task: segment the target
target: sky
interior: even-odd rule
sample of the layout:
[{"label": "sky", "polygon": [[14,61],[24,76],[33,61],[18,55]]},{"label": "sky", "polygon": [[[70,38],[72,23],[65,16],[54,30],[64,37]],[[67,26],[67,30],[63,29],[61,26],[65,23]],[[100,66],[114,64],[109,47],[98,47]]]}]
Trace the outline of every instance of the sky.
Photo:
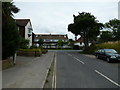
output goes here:
[{"label": "sky", "polygon": [[34,34],[35,33],[58,34],[68,34],[68,37],[74,39],[74,35],[70,32],[68,32],[68,24],[73,23],[73,14],[77,16],[78,14],[78,12],[88,12],[95,16],[97,21],[98,20],[100,21],[98,22],[105,23],[112,19],[117,18],[118,18],[118,1],[120,0],[34,0],[34,3],[33,0],[13,0],[14,4],[20,9],[20,12],[16,14],[14,14],[14,18],[29,19],[30,19],[32,24]]}]

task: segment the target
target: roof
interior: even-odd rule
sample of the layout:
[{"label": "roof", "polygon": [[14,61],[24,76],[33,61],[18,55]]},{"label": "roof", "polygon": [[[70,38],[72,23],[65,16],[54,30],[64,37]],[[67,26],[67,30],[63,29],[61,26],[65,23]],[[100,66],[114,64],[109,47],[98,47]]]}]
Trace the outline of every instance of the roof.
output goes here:
[{"label": "roof", "polygon": [[60,34],[34,34],[39,36],[35,38],[49,39],[58,39],[61,40],[59,39],[65,40],[69,39],[68,38],[67,34],[62,35]]},{"label": "roof", "polygon": [[29,21],[30,23],[30,19],[15,19],[16,22],[18,26],[26,26]]},{"label": "roof", "polygon": [[84,39],[80,37],[80,38],[75,41],[76,42],[84,42]]}]

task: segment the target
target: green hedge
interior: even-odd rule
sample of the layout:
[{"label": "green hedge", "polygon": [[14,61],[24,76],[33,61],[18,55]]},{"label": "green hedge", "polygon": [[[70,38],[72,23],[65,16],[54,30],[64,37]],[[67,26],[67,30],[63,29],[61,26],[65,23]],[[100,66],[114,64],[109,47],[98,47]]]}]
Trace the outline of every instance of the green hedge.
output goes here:
[{"label": "green hedge", "polygon": [[112,42],[110,43],[106,43],[98,44],[96,45],[97,49],[102,49],[106,48],[111,49],[115,49],[119,54],[120,52],[120,43],[116,42]]},{"label": "green hedge", "polygon": [[38,52],[42,50],[40,49],[19,49],[19,51],[23,51],[30,52],[36,52],[34,51]]},{"label": "green hedge", "polygon": [[41,49],[19,49],[19,51],[17,53],[18,56],[36,56],[34,57],[39,56],[43,53],[42,52]]},{"label": "green hedge", "polygon": [[119,54],[120,52],[120,42],[108,42],[104,43],[93,45],[84,50],[82,53],[87,54],[94,54],[95,51],[99,49],[106,49],[104,48],[109,49],[115,49]]}]

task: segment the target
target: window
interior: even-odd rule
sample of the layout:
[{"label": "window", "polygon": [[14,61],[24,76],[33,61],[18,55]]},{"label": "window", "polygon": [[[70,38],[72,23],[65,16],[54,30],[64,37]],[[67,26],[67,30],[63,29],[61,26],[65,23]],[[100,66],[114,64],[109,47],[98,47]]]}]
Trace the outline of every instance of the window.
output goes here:
[{"label": "window", "polygon": [[40,40],[39,39],[35,39],[36,42]]},{"label": "window", "polygon": [[32,34],[32,28],[30,26],[28,29],[28,34]]}]

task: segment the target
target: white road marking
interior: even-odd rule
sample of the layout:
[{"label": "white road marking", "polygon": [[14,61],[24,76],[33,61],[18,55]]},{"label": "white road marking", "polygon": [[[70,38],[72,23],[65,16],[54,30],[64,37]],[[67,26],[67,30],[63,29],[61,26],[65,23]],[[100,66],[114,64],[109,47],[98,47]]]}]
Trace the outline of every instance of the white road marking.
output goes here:
[{"label": "white road marking", "polygon": [[57,53],[55,56],[55,86],[54,90],[56,90],[56,76],[57,68],[56,70],[57,60],[56,62],[57,58]]},{"label": "white road marking", "polygon": [[84,62],[75,57],[73,58],[75,59],[80,62],[80,63],[85,64]]},{"label": "white road marking", "polygon": [[71,56],[73,55],[69,54],[67,55]]},{"label": "white road marking", "polygon": [[56,90],[56,54],[53,55],[55,55],[54,58],[55,59],[54,64],[53,76],[52,85],[52,90]]},{"label": "white road marking", "polygon": [[120,85],[114,81],[103,74],[96,70],[94,71],[97,73],[111,82],[119,87],[120,87]]}]

